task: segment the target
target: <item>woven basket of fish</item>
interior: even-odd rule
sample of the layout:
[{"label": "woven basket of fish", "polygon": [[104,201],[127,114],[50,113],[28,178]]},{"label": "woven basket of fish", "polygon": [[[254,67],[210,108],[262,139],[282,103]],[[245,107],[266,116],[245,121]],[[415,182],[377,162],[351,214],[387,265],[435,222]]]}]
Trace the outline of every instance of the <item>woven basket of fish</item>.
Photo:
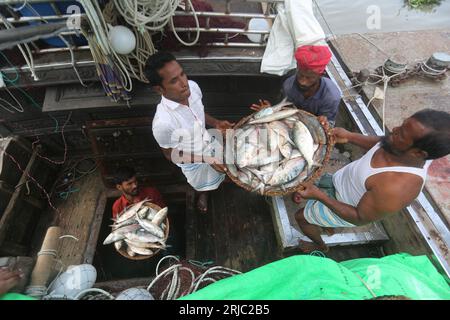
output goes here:
[{"label": "woven basket of fish", "polygon": [[111,226],[113,230],[104,241],[103,245],[113,244],[118,253],[127,258],[133,260],[142,260],[150,258],[154,256],[161,250],[165,250],[169,231],[169,221],[167,216],[168,208],[162,208],[152,203],[146,199],[142,201],[126,208],[118,217]]},{"label": "woven basket of fish", "polygon": [[230,179],[239,186],[249,191],[269,196],[281,196],[297,191],[301,182],[314,182],[321,174],[322,168],[328,161],[334,145],[334,140],[329,130],[323,127],[316,116],[297,108],[292,103],[282,102],[277,105],[265,108],[240,120],[235,126],[231,142],[226,144],[226,172]]}]

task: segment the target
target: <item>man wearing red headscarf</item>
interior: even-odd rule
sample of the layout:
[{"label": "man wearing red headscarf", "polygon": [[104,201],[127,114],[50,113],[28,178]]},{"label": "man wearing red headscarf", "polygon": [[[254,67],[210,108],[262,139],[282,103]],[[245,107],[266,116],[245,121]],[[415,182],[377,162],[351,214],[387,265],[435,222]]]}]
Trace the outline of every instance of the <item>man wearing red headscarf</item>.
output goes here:
[{"label": "man wearing red headscarf", "polygon": [[[321,122],[328,120],[331,125],[334,125],[341,97],[341,93],[338,87],[329,79],[323,76],[325,69],[331,58],[331,53],[328,46],[308,46],[300,46],[295,53],[295,57],[297,61],[297,70],[296,74],[286,79],[283,84],[283,90],[288,100],[298,107],[315,115],[320,117]],[[265,100],[260,100],[260,104],[254,104],[250,107],[256,111],[271,104]]]},{"label": "man wearing red headscarf", "polygon": [[[295,55],[297,62],[297,73],[286,79],[283,84],[283,90],[288,101],[291,102],[298,107],[319,117],[319,121],[324,125],[334,125],[340,102],[341,96],[340,89],[328,78],[323,76],[326,66],[331,59],[331,53],[328,46],[301,46],[296,50]],[[251,109],[258,111],[266,106],[270,106],[270,102],[266,100],[260,100],[260,104],[252,104]],[[293,201],[297,203],[301,202],[301,196],[297,191],[293,196]]]}]

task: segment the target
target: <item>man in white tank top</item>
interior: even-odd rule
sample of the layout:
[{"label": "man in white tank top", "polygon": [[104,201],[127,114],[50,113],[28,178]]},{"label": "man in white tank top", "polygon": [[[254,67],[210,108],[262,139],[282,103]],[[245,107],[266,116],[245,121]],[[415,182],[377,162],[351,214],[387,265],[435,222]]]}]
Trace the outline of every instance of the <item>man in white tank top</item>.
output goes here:
[{"label": "man in white tank top", "polygon": [[207,191],[216,190],[226,177],[223,171],[223,158],[211,156],[213,148],[211,143],[212,137],[206,130],[205,124],[221,131],[232,127],[233,123],[218,120],[205,113],[202,101],[202,91],[194,81],[189,80],[180,65],[172,54],[164,52],[158,52],[148,59],[145,71],[146,76],[156,92],[160,93],[162,97],[154,117],[152,126],[153,134],[166,158],[180,167],[188,182],[198,192],[197,208],[203,212],[207,211]]},{"label": "man in white tank top", "polygon": [[450,113],[428,109],[416,113],[404,121],[401,126],[394,128],[391,134],[385,137],[365,136],[361,134],[350,132],[342,128],[336,128],[332,131],[338,143],[351,143],[369,151],[364,156],[342,168],[333,175],[332,181],[329,185],[333,191],[329,188],[325,191],[320,189],[311,183],[303,184],[304,190],[298,192],[301,197],[308,200],[305,207],[296,213],[296,220],[304,234],[314,242],[299,241],[301,251],[310,252],[314,250],[329,251],[320,235],[320,228],[349,227],[364,225],[383,219],[399,211],[411,203],[419,194],[424,186],[427,170],[432,160],[448,155],[450,151]]}]

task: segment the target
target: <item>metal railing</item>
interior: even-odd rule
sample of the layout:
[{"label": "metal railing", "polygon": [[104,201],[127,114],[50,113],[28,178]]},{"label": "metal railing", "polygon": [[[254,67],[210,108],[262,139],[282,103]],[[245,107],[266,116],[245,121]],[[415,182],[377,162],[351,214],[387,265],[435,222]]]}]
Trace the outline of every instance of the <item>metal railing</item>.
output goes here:
[{"label": "metal railing", "polygon": [[[209,41],[199,41],[198,45],[216,48],[234,48],[238,50],[248,48],[259,48],[264,49],[270,30],[256,30],[249,28],[249,22],[253,19],[266,19],[270,28],[276,16],[274,6],[279,3],[283,3],[285,0],[224,0],[223,12],[211,11],[199,11],[194,14],[201,20],[200,27],[177,26],[176,18],[193,17],[193,13],[188,6],[182,11],[175,11],[175,31],[185,37],[194,35],[200,31],[200,40],[203,34]],[[9,13],[4,19],[13,27],[17,27],[27,25],[31,23],[49,23],[59,20],[69,19],[74,16],[64,12],[60,12],[55,4],[57,2],[66,2],[71,0],[0,0],[0,8]],[[79,52],[89,52],[89,45],[76,45],[72,38],[79,30],[69,30],[60,33],[59,38],[67,45],[55,47],[40,41],[33,41],[27,44],[31,50],[33,60],[39,61],[39,57],[48,54],[56,54],[70,51],[70,60],[65,61],[64,55],[58,58],[58,62],[52,63],[34,63],[33,70],[45,70],[50,65],[57,65],[68,68],[88,64],[94,64],[93,60],[86,61],[86,54],[80,61]],[[237,12],[232,11],[232,5],[239,2],[252,3],[252,11],[260,11],[259,13]],[[49,3],[52,7],[55,14],[43,15],[39,14],[32,6],[38,3]],[[240,22],[243,28],[222,27],[213,19],[231,19]],[[9,67],[0,70],[4,72],[10,72],[15,70],[30,71],[29,65]],[[35,14],[35,16],[22,16],[18,7],[27,9]],[[254,42],[246,38],[251,35],[261,40]],[[254,10],[257,3],[261,4],[261,10]],[[87,17],[82,12],[80,18]],[[0,17],[0,27],[3,26],[2,22]],[[239,50],[235,54],[239,55]]]}]

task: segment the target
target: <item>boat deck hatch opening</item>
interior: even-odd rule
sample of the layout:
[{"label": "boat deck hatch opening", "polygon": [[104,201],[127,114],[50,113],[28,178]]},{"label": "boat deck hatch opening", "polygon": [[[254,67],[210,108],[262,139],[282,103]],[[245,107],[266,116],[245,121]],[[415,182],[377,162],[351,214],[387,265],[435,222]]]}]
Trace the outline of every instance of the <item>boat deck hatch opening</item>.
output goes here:
[{"label": "boat deck hatch opening", "polygon": [[[116,198],[107,198],[105,205],[94,257],[93,264],[97,271],[97,281],[104,281],[146,277],[153,277],[156,271],[156,267],[160,259],[167,255],[174,255],[184,257],[186,252],[185,243],[185,210],[186,206],[185,201],[172,201],[166,196],[164,197],[169,208],[168,216],[170,223],[170,227],[169,236],[167,242],[167,250],[162,250],[154,256],[144,260],[131,260],[124,257],[118,253],[112,244],[108,245],[103,245],[103,241],[111,231],[112,216],[111,212],[112,206]],[[100,206],[103,203],[99,202]]]}]

